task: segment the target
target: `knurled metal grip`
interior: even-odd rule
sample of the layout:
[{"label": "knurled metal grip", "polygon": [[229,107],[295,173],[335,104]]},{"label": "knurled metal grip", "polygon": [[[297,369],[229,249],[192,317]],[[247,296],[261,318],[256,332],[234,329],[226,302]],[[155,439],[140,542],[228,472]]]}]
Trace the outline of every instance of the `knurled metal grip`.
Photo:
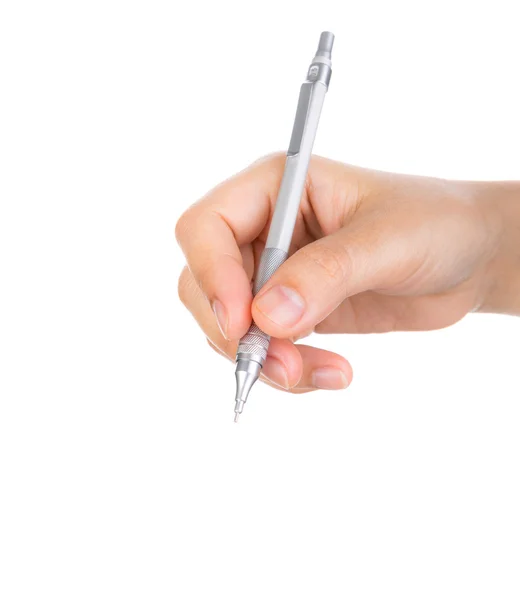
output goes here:
[{"label": "knurled metal grip", "polygon": [[[247,359],[257,361],[262,365],[266,358],[270,340],[269,336],[259,329],[257,325],[253,322],[250,328],[243,338],[240,340],[237,352],[237,360]],[[287,258],[287,253],[281,249],[275,248],[265,248],[262,254],[258,269],[255,278],[253,292],[255,296],[274,273]]]}]

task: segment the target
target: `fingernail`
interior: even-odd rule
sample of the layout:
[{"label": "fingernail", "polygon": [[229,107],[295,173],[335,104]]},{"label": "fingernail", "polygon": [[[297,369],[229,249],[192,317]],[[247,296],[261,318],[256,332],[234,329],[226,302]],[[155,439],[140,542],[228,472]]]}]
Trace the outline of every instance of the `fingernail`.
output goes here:
[{"label": "fingernail", "polygon": [[212,308],[216,318],[218,326],[224,338],[227,340],[229,339],[227,335],[227,327],[228,323],[227,312],[224,306],[219,300],[215,300],[212,305]]},{"label": "fingernail", "polygon": [[345,389],[349,384],[346,375],[339,369],[332,367],[322,367],[313,371],[312,376],[312,383],[315,388],[328,390]]},{"label": "fingernail", "polygon": [[302,297],[294,290],[285,286],[277,285],[272,288],[255,299],[255,304],[257,309],[268,317],[272,321],[277,324],[284,327],[290,327],[297,323],[303,314],[305,307],[305,303]]},{"label": "fingernail", "polygon": [[281,386],[286,389],[290,388],[289,387],[288,378],[288,374],[286,369],[284,365],[277,359],[273,357],[268,356],[264,364],[263,369],[263,373],[265,377],[274,383]]}]

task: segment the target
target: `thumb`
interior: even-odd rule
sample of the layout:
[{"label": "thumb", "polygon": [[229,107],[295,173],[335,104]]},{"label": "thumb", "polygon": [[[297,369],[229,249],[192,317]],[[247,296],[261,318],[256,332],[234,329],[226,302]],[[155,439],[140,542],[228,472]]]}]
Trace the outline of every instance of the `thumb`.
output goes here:
[{"label": "thumb", "polygon": [[376,225],[375,219],[364,219],[358,223],[353,222],[329,236],[323,238],[300,249],[279,268],[254,299],[252,307],[252,317],[260,328],[270,335],[280,338],[291,338],[304,335],[324,319],[346,298],[367,290],[384,288],[403,279],[415,268],[410,262],[416,260],[408,258],[414,253],[405,251],[409,244],[406,235],[397,234],[396,228],[388,221]]}]

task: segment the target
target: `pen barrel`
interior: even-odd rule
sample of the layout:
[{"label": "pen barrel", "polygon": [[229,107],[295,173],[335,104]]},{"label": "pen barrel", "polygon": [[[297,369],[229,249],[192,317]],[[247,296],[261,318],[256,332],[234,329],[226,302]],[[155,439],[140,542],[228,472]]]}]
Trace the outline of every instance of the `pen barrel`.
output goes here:
[{"label": "pen barrel", "polygon": [[[237,360],[254,360],[262,366],[266,358],[270,340],[270,336],[263,332],[253,321],[248,331],[240,341],[237,352]],[[274,273],[287,258],[287,252],[278,248],[265,248],[262,254],[261,259],[255,277],[253,291],[255,296]]]},{"label": "pen barrel", "polygon": [[[317,52],[308,70],[306,81],[302,84],[284,171],[266,243],[255,277],[253,292],[255,296],[287,258],[296,221],[320,115],[331,76],[331,54],[334,38],[330,32],[322,32]],[[270,341],[270,337],[253,322],[246,335],[239,342],[237,353],[237,372],[242,373],[247,367],[248,361],[254,361],[262,366],[266,358]]]}]

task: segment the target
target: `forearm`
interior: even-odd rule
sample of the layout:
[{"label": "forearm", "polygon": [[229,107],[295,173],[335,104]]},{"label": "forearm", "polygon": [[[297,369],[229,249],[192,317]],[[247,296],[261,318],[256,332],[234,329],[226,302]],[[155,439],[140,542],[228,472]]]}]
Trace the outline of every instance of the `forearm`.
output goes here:
[{"label": "forearm", "polygon": [[486,278],[486,288],[483,302],[480,308],[481,312],[490,312],[520,315],[520,182],[476,183],[477,194],[492,222],[497,235],[496,252],[489,262]]}]

